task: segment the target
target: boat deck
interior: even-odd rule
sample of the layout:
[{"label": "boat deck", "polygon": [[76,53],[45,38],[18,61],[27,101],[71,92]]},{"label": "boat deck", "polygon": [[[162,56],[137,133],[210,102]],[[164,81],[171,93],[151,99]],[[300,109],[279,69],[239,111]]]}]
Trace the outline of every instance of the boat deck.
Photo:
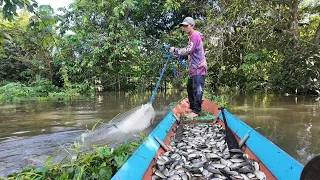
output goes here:
[{"label": "boat deck", "polygon": [[204,110],[202,110],[200,114],[201,115],[196,118],[187,118],[187,115],[182,116],[181,120],[183,121],[183,124],[187,124],[202,123],[212,123],[216,121],[216,116],[215,116]]}]

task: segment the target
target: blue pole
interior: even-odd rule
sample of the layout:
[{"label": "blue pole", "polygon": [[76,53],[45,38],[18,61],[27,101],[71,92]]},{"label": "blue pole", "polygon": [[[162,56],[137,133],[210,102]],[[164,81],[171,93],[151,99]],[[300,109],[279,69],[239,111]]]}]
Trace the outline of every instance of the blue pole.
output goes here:
[{"label": "blue pole", "polygon": [[172,53],[167,56],[168,58],[166,62],[164,68],[163,66],[162,72],[157,83],[152,95],[149,101],[149,104],[153,104],[152,103],[154,99],[158,88],[160,84],[160,82],[166,69],[166,67],[169,61],[172,56]]}]

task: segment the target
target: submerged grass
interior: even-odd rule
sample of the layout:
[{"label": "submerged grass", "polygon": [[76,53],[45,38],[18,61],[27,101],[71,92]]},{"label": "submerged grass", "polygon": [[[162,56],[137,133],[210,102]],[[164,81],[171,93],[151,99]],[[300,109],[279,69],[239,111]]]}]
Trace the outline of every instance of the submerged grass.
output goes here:
[{"label": "submerged grass", "polygon": [[92,152],[79,152],[79,143],[74,143],[74,150],[76,154],[72,156],[71,160],[65,160],[68,158],[64,158],[61,162],[57,163],[52,163],[57,154],[52,155],[49,157],[47,159],[44,166],[40,167],[29,167],[18,173],[14,173],[10,175],[5,178],[0,178],[0,180],[30,180],[28,179],[37,180],[67,180],[71,179],[76,180],[89,179],[87,180],[107,179],[111,179],[113,176],[122,166],[139,146],[144,139],[145,141],[146,135],[141,134],[141,140],[138,142],[130,142],[122,145],[116,149],[107,146],[97,147],[93,147]]}]

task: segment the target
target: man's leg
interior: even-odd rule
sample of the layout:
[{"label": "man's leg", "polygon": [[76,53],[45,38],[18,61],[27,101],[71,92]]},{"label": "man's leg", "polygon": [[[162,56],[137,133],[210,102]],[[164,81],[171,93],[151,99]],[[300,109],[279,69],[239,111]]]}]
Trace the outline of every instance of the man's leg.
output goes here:
[{"label": "man's leg", "polygon": [[205,76],[203,75],[195,75],[197,76],[193,76],[192,83],[193,81],[193,87],[194,105],[194,109],[192,109],[194,113],[199,114],[201,112],[202,100],[203,93],[205,81]]},{"label": "man's leg", "polygon": [[194,103],[193,88],[192,77],[189,77],[188,79],[187,86],[188,100],[189,100],[190,108],[192,111],[194,108]]}]

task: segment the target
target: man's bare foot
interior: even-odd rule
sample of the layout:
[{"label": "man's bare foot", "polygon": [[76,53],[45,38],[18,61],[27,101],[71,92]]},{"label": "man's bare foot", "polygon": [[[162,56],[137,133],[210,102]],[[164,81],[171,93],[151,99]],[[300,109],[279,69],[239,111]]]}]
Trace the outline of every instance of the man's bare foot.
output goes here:
[{"label": "man's bare foot", "polygon": [[187,117],[188,118],[194,118],[198,117],[198,114],[197,114],[193,112],[192,112],[188,114]]}]

